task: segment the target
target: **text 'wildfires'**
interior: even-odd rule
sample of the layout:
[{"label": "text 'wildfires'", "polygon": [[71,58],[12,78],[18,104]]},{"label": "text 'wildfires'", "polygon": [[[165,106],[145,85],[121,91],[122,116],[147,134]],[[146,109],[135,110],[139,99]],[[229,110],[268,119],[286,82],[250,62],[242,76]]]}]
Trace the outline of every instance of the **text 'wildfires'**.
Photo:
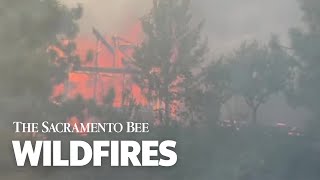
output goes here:
[{"label": "text 'wildfires'", "polygon": [[162,142],[156,141],[143,141],[139,143],[135,141],[93,141],[92,145],[84,141],[69,141],[69,158],[62,158],[62,150],[61,141],[37,141],[33,144],[29,141],[25,141],[22,148],[20,141],[12,141],[13,148],[17,166],[25,166],[27,157],[28,157],[31,166],[37,166],[41,165],[41,159],[42,161],[42,166],[84,166],[90,164],[94,166],[101,166],[108,162],[112,166],[128,166],[132,164],[134,166],[159,166],[170,167],[177,163],[177,155],[175,151],[176,141],[167,140]]}]

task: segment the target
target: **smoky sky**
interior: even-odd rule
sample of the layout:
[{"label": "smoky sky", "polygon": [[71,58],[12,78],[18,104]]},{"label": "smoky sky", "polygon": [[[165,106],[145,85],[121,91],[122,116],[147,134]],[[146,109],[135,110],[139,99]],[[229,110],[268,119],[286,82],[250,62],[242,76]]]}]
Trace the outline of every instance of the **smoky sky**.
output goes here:
[{"label": "smoky sky", "polygon": [[[210,45],[213,52],[226,52],[237,46],[243,41],[256,39],[266,41],[272,33],[279,35],[284,44],[288,44],[286,36],[289,28],[299,26],[300,24],[302,15],[298,4],[296,0],[207,0],[193,0],[191,10],[196,21],[204,19],[206,23],[204,33],[209,39]],[[152,4],[152,0],[62,0],[69,5],[80,3],[84,6],[84,15],[81,21],[81,32],[84,34],[90,32],[92,26],[99,28],[102,32],[109,33],[116,33],[125,29],[131,22],[136,21],[143,15],[148,12]]]},{"label": "smoky sky", "polygon": [[240,44],[242,41],[256,39],[266,41],[272,33],[279,35],[283,43],[288,43],[286,36],[289,28],[299,26],[301,19],[301,12],[299,8],[299,4],[294,0],[215,0],[198,0],[193,2],[193,12],[196,18],[204,18],[206,22],[205,32],[208,36],[213,49],[219,52],[224,52],[229,50]]},{"label": "smoky sky", "polygon": [[152,4],[152,0],[62,0],[63,3],[64,1],[67,5],[72,6],[78,3],[82,5],[84,9],[84,13],[80,23],[81,34],[84,35],[90,34],[93,26],[97,28],[100,31],[105,34],[113,34],[125,32],[133,24],[139,21],[139,18],[146,14],[150,9]]},{"label": "smoky sky", "polygon": [[[229,52],[236,48],[244,41],[250,41],[255,39],[266,42],[272,34],[277,34],[284,45],[290,46],[287,35],[290,28],[296,27],[302,25],[302,14],[297,0],[192,0],[191,12],[195,21],[205,20],[204,35],[208,37],[211,52],[216,56]],[[92,26],[96,27],[103,33],[111,34],[125,31],[130,24],[138,21],[138,19],[149,11],[152,5],[152,0],[62,0],[69,5],[73,5],[80,2],[84,8],[84,15],[80,22],[81,35],[91,35]],[[286,105],[284,98],[275,98],[263,106],[259,118],[268,123],[271,118],[275,122],[282,122],[289,119],[295,125],[300,120],[305,118],[302,112],[292,109]]]}]

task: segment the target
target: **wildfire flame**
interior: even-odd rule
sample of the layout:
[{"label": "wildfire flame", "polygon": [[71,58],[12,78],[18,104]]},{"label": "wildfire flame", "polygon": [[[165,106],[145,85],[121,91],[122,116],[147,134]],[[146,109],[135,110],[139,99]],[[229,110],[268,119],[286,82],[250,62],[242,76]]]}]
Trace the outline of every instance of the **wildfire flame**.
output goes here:
[{"label": "wildfire flame", "polygon": [[[130,93],[130,97],[134,99],[136,103],[144,106],[147,105],[147,101],[138,85],[137,85],[131,81],[131,74],[127,74],[97,73],[99,74],[82,72],[69,72],[68,89],[64,83],[55,86],[52,95],[54,97],[60,96],[67,92],[67,98],[71,99],[79,95],[80,95],[85,99],[96,99],[98,103],[102,103],[103,99],[113,87],[115,94],[113,105],[115,107],[119,107],[123,106],[124,97],[123,96],[126,89]],[[124,68],[123,59],[128,58],[125,56],[131,56],[133,52],[133,48],[122,49],[121,51],[115,47],[114,52],[110,52],[95,39],[93,35],[88,36],[80,36],[75,40],[77,47],[76,53],[78,54],[81,60],[81,66],[105,68]],[[118,36],[133,44],[139,44],[142,38],[141,23],[136,23],[128,32]],[[87,55],[90,50],[94,53],[93,58],[97,58],[96,61],[86,61]],[[113,42],[112,38],[105,36],[104,38],[109,42]],[[96,75],[98,75],[97,80],[95,85],[94,79]],[[58,54],[62,56],[64,54]]]}]

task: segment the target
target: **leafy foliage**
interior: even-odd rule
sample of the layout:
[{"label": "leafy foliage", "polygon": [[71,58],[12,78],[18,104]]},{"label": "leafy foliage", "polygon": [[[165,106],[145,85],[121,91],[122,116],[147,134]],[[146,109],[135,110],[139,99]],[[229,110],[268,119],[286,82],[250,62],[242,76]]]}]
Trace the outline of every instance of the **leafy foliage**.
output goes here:
[{"label": "leafy foliage", "polygon": [[200,83],[203,87],[203,93],[202,98],[199,98],[200,103],[194,103],[201,107],[201,111],[204,115],[208,121],[208,123],[215,124],[220,120],[220,111],[223,104],[232,96],[231,85],[231,68],[230,63],[225,57],[221,57],[220,59],[214,60],[205,68],[203,70],[199,77]]},{"label": "leafy foliage", "polygon": [[[52,53],[46,53],[48,48],[60,41],[61,37],[73,39],[78,31],[76,21],[80,18],[82,10],[80,6],[76,8],[70,9],[63,5],[59,2],[54,0],[43,1],[35,0],[28,1],[6,0],[2,0],[0,4],[1,9],[0,22],[1,29],[0,34],[0,52],[1,56],[0,65],[0,92],[1,106],[3,106],[4,118],[12,120],[13,114],[7,112],[13,112],[7,109],[14,109],[15,114],[19,114],[22,116],[13,120],[37,120],[45,119],[51,106],[48,97],[50,96],[54,79],[59,79],[58,76],[54,77],[54,74],[65,75],[65,71],[62,73],[56,65],[50,61],[50,54],[53,58]],[[32,119],[32,116],[24,116],[27,114],[38,114],[39,117]],[[70,46],[64,51],[71,51],[75,48]]]},{"label": "leafy foliage", "polygon": [[158,106],[159,120],[164,124],[168,124],[172,118],[171,111],[181,112],[183,110],[179,107],[183,101],[188,89],[192,87],[195,81],[194,71],[201,63],[204,59],[207,48],[206,43],[201,41],[201,36],[200,32],[202,28],[202,23],[192,28],[191,17],[189,13],[190,0],[155,0],[151,12],[141,19],[144,32],[146,36],[145,40],[136,50],[134,56],[134,65],[138,68],[140,72],[135,78],[137,82],[145,91],[149,101]]},{"label": "leafy foliage", "polygon": [[320,112],[320,104],[317,98],[320,90],[320,85],[319,81],[320,77],[320,60],[319,62],[320,54],[319,50],[320,42],[320,11],[318,7],[320,7],[320,3],[318,1],[310,0],[302,0],[298,2],[300,2],[304,15],[304,22],[307,28],[303,30],[304,29],[295,28],[291,29],[289,34],[291,39],[292,47],[294,54],[297,58],[297,62],[298,64],[295,69],[295,75],[293,78],[293,83],[291,87],[287,93],[289,102],[290,103],[295,106],[302,106],[306,108],[313,113],[314,117],[314,121],[310,124],[314,132],[318,132]]},{"label": "leafy foliage", "polygon": [[255,41],[251,43],[243,43],[230,59],[232,62],[231,76],[232,80],[231,84],[231,88],[234,93],[243,97],[248,105],[253,111],[252,118],[253,122],[257,122],[256,114],[260,105],[265,103],[272,95],[282,91],[287,87],[287,81],[291,71],[290,67],[293,61],[291,57],[282,49],[277,40],[274,36],[268,46],[262,45]]}]

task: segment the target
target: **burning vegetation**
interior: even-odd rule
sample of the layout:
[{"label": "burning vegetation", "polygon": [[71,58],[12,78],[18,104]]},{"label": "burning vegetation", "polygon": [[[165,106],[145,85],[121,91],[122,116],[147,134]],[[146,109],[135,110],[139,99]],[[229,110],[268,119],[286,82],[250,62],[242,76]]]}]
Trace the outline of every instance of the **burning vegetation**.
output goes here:
[{"label": "burning vegetation", "polygon": [[[11,122],[18,120],[28,122],[36,121],[59,122],[70,124],[70,128],[74,128],[81,124],[150,121],[150,132],[142,138],[178,139],[179,163],[171,169],[156,171],[148,169],[140,174],[130,168],[126,171],[108,168],[103,170],[86,168],[80,170],[58,169],[59,173],[48,174],[46,169],[42,179],[53,178],[101,179],[106,177],[114,179],[147,179],[151,177],[158,179],[218,179],[230,180],[271,179],[310,180],[319,179],[319,172],[313,167],[319,167],[318,153],[319,121],[319,102],[317,98],[319,91],[319,64],[320,28],[318,1],[300,0],[305,17],[304,21],[305,25],[304,29],[295,28],[290,30],[291,47],[283,47],[281,40],[274,35],[267,44],[256,41],[245,42],[238,48],[217,60],[216,57],[211,57],[209,45],[201,32],[204,24],[193,19],[190,10],[191,0],[154,0],[150,12],[146,14],[125,33],[116,35],[104,34],[104,28],[93,28],[90,34],[77,36],[79,29],[78,24],[82,11],[81,7],[69,8],[55,0],[39,1],[1,0],[0,5],[0,55],[0,111],[4,129],[10,129]],[[288,105],[305,107],[312,114],[306,128],[302,130],[297,126],[291,127],[290,120],[285,117],[272,121],[286,123],[267,128],[260,115],[266,113],[264,105],[278,94],[286,96]],[[39,137],[35,134],[23,134],[17,138],[64,139],[68,141],[73,138],[78,138],[83,140],[120,138],[141,140],[139,135],[102,136],[98,134],[90,135],[81,132],[81,136],[65,136],[58,134]],[[221,119],[221,108],[234,97],[241,97],[241,107],[231,107],[233,112],[241,111],[243,106],[248,107],[248,115],[232,115],[226,119]],[[19,171],[9,165],[10,160],[0,160],[0,179],[9,179],[6,173],[13,169],[13,175]],[[38,172],[32,170],[32,179],[38,177]],[[6,145],[0,146],[1,152],[5,152]],[[3,153],[3,157],[10,157],[11,153]],[[195,4],[206,1],[194,1]],[[1,137],[9,136],[4,133]]]},{"label": "burning vegetation", "polygon": [[[128,105],[128,98],[133,98],[137,104],[145,106],[147,105],[147,101],[138,85],[133,82],[132,77],[134,70],[130,64],[134,48],[138,45],[142,38],[141,25],[137,22],[128,33],[120,36],[115,35],[110,37],[104,36],[95,29],[93,27],[93,35],[86,37],[78,37],[74,42],[76,45],[75,54],[79,56],[80,62],[78,66],[74,66],[69,69],[67,80],[62,83],[55,85],[52,97],[53,98],[64,96],[64,98],[71,99],[79,95],[80,95],[85,99],[94,99],[98,104],[102,104],[106,96],[111,93],[114,93],[113,107],[121,107],[124,105]],[[60,49],[54,49],[60,56],[64,56],[64,52],[59,53]]]}]

